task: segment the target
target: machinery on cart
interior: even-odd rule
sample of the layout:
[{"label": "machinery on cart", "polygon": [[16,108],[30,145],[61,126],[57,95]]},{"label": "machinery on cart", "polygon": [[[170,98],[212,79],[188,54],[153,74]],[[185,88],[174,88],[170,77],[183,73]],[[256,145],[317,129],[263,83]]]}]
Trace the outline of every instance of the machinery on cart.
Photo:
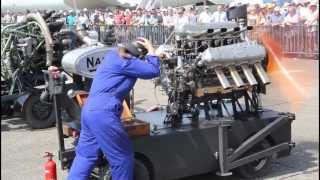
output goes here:
[{"label": "machinery on cart", "polygon": [[[212,172],[220,176],[230,176],[233,172],[250,179],[264,175],[269,169],[272,159],[288,156],[294,146],[291,137],[291,123],[296,118],[294,114],[275,111],[263,108],[260,95],[267,92],[266,87],[271,83],[266,72],[266,51],[263,46],[246,38],[246,32],[253,28],[234,22],[227,23],[188,25],[178,26],[165,44],[159,47],[158,51],[166,53],[166,60],[161,61],[161,76],[154,82],[161,87],[168,97],[168,102],[166,108],[151,112],[134,113],[133,101],[128,105],[124,102],[124,111],[122,115],[123,125],[132,139],[135,153],[135,166],[134,177],[138,180],[155,180],[174,179]],[[80,119],[64,122],[61,117],[60,106],[64,97],[64,75],[54,77],[49,75],[47,82],[47,88],[54,101],[59,141],[59,157],[62,169],[69,169],[73,161],[81,127]],[[64,71],[82,76],[86,78],[92,78],[97,65],[103,60],[103,55],[112,48],[104,47],[85,47],[68,52],[63,56],[61,64]],[[107,160],[102,155],[91,175],[91,179],[112,179]],[[84,104],[88,93],[84,91],[69,91],[68,95],[80,108]],[[74,139],[68,148],[65,138]]]},{"label": "machinery on cart", "polygon": [[[45,128],[54,126],[55,120],[52,109],[52,104],[42,102],[40,98],[45,82],[43,78],[43,74],[41,70],[46,69],[51,65],[61,66],[61,60],[64,54],[75,48],[97,44],[97,41],[89,37],[86,31],[82,29],[72,30],[66,29],[63,14],[52,11],[43,13],[29,13],[22,22],[8,25],[1,27],[1,106],[2,114],[10,115],[15,110],[20,109],[24,113],[24,118],[32,128]],[[75,114],[72,108],[72,104],[66,98],[65,108],[69,115]],[[75,82],[80,81],[82,77],[72,77]]]}]

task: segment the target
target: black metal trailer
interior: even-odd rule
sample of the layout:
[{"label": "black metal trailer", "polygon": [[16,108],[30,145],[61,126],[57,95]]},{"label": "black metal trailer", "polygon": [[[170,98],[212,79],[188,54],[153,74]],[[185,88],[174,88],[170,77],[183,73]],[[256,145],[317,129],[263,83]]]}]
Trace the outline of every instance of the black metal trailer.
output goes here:
[{"label": "black metal trailer", "polygon": [[[160,180],[181,178],[210,172],[215,173],[220,176],[229,176],[233,172],[237,172],[244,177],[251,179],[255,177],[264,175],[267,171],[272,158],[288,156],[295,144],[291,141],[291,123],[295,118],[295,114],[278,112],[262,108],[259,112],[238,114],[235,118],[217,118],[213,120],[207,120],[206,116],[203,110],[200,111],[199,122],[195,127],[187,116],[183,118],[183,122],[180,128],[176,129],[163,123],[166,112],[161,110],[152,112],[138,113],[134,116],[137,119],[151,123],[152,127],[149,135],[147,136],[132,138],[134,146],[136,162],[135,165],[135,179],[142,180]],[[63,94],[63,81],[50,79],[49,82],[49,88],[50,92],[53,96],[54,107],[57,124],[59,143],[59,157],[62,169],[69,170],[75,155],[74,147],[66,148],[65,140],[66,136],[63,135],[63,124],[67,125],[75,131],[80,133],[80,121],[76,120],[67,122],[63,122],[60,110],[61,100],[66,97]],[[106,160],[101,153],[101,157],[92,173],[92,179],[111,179],[110,171]],[[226,110],[234,108],[227,105]],[[74,145],[78,144],[76,139]]]}]

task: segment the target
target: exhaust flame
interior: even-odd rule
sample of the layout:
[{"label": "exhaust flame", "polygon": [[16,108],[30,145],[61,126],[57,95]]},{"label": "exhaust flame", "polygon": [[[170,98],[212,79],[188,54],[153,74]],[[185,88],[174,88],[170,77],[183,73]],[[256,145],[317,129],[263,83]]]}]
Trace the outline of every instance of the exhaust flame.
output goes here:
[{"label": "exhaust flame", "polygon": [[[309,94],[311,93],[307,93],[305,89],[298,82],[297,77],[292,76],[292,74],[290,74],[291,70],[283,63],[283,57],[281,52],[281,48],[279,44],[265,35],[262,35],[261,39],[268,52],[268,63],[267,70],[272,81],[275,86],[280,92],[282,96],[286,98],[292,110],[296,110],[300,106],[297,104],[300,104],[310,97]],[[307,80],[306,78],[303,80]]]}]

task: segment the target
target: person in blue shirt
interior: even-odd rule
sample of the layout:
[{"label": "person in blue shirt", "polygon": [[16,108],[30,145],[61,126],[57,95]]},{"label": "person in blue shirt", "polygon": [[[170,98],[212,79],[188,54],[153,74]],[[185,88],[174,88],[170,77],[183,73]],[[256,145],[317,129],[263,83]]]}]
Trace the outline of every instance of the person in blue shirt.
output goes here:
[{"label": "person in blue shirt", "polygon": [[[151,43],[146,39],[142,38],[137,41],[135,45],[131,44],[125,46],[121,46],[117,49],[113,50],[105,55],[104,61],[100,64],[94,76],[92,84],[87,101],[82,110],[81,117],[81,130],[79,142],[76,148],[76,155],[69,173],[68,180],[87,180],[96,163],[100,149],[104,153],[110,166],[113,180],[133,180],[134,157],[134,153],[131,141],[121,122],[120,118],[122,110],[122,103],[125,97],[134,86],[138,78],[145,79],[151,79],[160,75],[160,67],[159,57],[155,55],[155,51]],[[141,48],[135,48],[137,44],[141,45],[148,53],[143,60],[138,57],[142,50]]]},{"label": "person in blue shirt", "polygon": [[72,10],[68,13],[70,14],[66,17],[66,23],[69,30],[74,30],[76,26],[76,18],[75,14]]}]

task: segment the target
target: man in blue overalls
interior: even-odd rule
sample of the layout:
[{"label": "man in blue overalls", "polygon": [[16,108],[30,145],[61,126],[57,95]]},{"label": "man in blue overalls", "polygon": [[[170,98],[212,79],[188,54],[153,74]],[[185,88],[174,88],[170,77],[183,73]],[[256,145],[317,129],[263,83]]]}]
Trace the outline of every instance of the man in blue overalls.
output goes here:
[{"label": "man in blue overalls", "polygon": [[155,55],[155,51],[149,40],[142,38],[136,41],[149,52],[143,60],[137,57],[143,48],[134,48],[138,45],[129,44],[124,47],[120,47],[106,54],[103,62],[99,66],[95,74],[88,98],[86,103],[82,110],[81,119],[81,132],[79,142],[76,148],[76,156],[71,167],[68,180],[87,180],[96,163],[100,149],[104,153],[110,165],[113,180],[133,180],[134,157],[134,153],[131,141],[121,122],[120,118],[122,110],[122,103],[125,97],[133,87],[137,78],[146,79],[150,79],[159,76],[160,72],[159,64],[159,58]]}]

